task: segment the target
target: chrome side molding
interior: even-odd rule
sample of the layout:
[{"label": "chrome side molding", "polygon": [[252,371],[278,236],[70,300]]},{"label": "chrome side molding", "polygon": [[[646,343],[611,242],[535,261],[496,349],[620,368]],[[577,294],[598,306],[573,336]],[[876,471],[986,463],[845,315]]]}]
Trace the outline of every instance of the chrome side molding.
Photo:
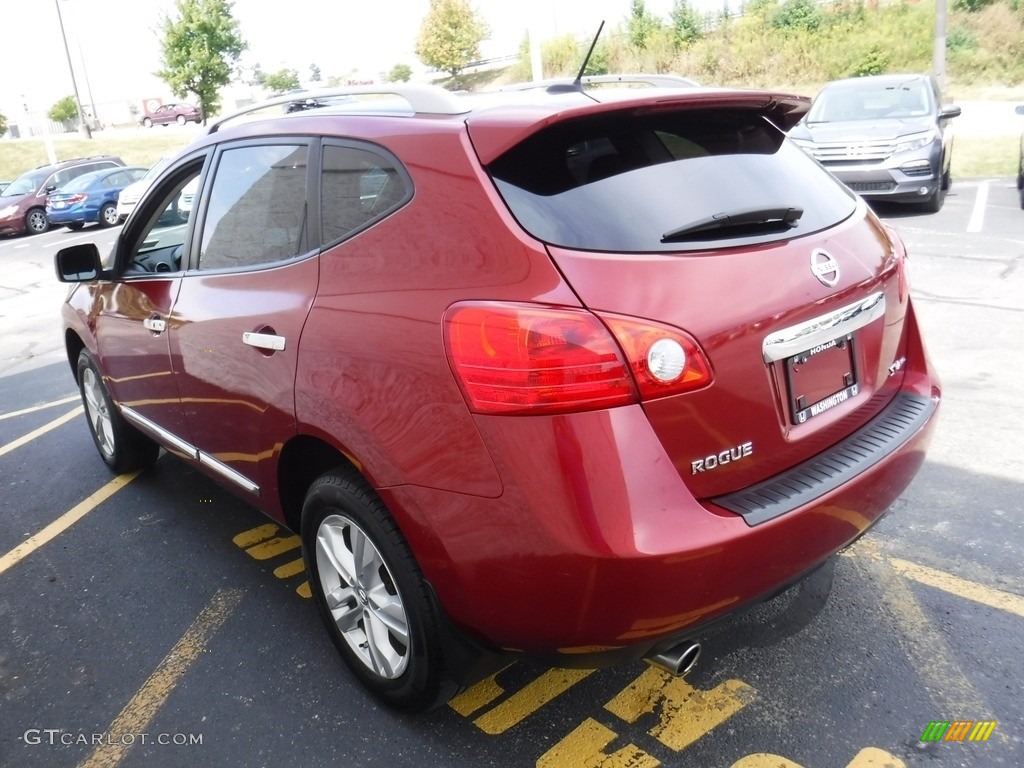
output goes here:
[{"label": "chrome side molding", "polygon": [[176,453],[199,463],[247,491],[258,496],[260,492],[260,486],[242,474],[210,455],[201,451],[195,446],[156,424],[133,409],[126,406],[121,406],[120,410],[125,419],[153,436],[166,447]]}]

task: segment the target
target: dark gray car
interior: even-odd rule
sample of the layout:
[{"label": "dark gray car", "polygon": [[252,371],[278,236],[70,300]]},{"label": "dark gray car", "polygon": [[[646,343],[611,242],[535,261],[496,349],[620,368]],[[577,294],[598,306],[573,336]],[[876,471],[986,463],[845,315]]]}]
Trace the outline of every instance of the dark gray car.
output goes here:
[{"label": "dark gray car", "polygon": [[[1022,131],[1019,144],[1019,150],[1017,172],[1017,187],[1020,192],[1020,198],[1021,208],[1024,209],[1024,131]],[[1015,110],[1018,115],[1024,116],[1024,104],[1017,106]]]},{"label": "dark gray car", "polygon": [[871,76],[830,82],[821,89],[804,119],[790,131],[790,137],[849,187],[866,198],[921,204],[926,210],[934,212],[941,208],[945,191],[949,188],[952,141],[948,123],[962,112],[958,106],[942,106],[941,93],[934,77],[922,74]]}]

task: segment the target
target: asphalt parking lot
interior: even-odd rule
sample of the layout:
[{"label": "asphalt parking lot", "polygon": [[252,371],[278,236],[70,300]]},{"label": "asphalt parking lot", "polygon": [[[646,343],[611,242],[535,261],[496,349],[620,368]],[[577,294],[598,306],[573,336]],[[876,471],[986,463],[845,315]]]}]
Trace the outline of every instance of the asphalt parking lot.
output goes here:
[{"label": "asphalt parking lot", "polygon": [[[1012,179],[956,181],[942,211],[934,215],[878,207],[908,243],[913,288],[926,341],[944,385],[944,403],[929,460],[914,483],[874,531],[799,586],[705,635],[701,662],[684,682],[641,663],[595,672],[550,669],[520,661],[429,714],[410,718],[381,708],[348,678],[309,600],[297,540],[202,475],[167,455],[142,475],[111,478],[92,444],[60,342],[58,307],[65,290],[52,276],[52,253],[64,244],[95,238],[109,243],[118,230],[60,231],[0,241],[0,339],[0,708],[0,767],[79,766],[454,766],[782,768],[978,767],[1024,765],[1021,689],[1024,652],[1024,408],[1024,217]],[[948,740],[921,740],[933,722],[951,722]]]}]

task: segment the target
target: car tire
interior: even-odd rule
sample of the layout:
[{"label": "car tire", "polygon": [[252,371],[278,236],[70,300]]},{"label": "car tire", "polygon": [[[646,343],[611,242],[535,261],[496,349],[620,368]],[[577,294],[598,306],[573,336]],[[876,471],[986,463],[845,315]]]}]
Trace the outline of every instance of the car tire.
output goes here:
[{"label": "car tire", "polygon": [[26,232],[30,234],[40,234],[46,232],[49,228],[49,222],[44,210],[40,208],[33,208],[28,211],[25,217],[25,224]]},{"label": "car tire", "polygon": [[921,205],[921,209],[925,212],[930,213],[936,213],[941,210],[945,196],[940,184],[936,189],[931,196],[926,199]]},{"label": "car tire", "polygon": [[74,231],[81,230],[84,226],[84,222],[73,222],[65,225],[67,229]]},{"label": "car tire", "polygon": [[949,190],[951,186],[951,171],[948,167],[941,177],[941,184],[940,186],[942,191],[945,192]]},{"label": "car tire", "polygon": [[[423,711],[444,703],[459,690],[445,672],[438,637],[438,617],[417,562],[383,502],[361,476],[349,467],[322,475],[308,489],[302,511],[301,534],[302,546],[314,597],[330,637],[353,675],[376,697],[392,707],[408,711]],[[356,552],[362,552],[362,568],[355,567]]]},{"label": "car tire", "polygon": [[98,368],[91,354],[83,348],[78,359],[77,372],[80,391],[90,431],[101,458],[114,473],[121,474],[145,468],[153,464],[159,456],[159,446],[152,440],[127,423],[113,404]]},{"label": "car tire", "polygon": [[183,115],[179,115],[176,117],[176,121],[179,126],[183,126],[187,123],[185,116]]},{"label": "car tire", "polygon": [[106,203],[101,209],[99,214],[98,221],[101,227],[110,227],[114,226],[118,223],[119,219],[117,212],[116,205],[112,203]]},{"label": "car tire", "polygon": [[152,121],[149,117],[145,117],[144,119],[143,117],[142,125],[147,128],[151,128],[153,126],[153,122]]}]

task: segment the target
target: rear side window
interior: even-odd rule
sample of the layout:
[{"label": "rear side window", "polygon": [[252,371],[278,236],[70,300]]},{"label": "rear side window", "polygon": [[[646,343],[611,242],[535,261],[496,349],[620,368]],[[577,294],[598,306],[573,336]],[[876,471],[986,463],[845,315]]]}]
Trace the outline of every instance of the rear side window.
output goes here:
[{"label": "rear side window", "polygon": [[383,153],[369,148],[341,145],[325,145],[323,149],[321,187],[321,212],[322,242],[328,245],[361,230],[390,213],[410,198],[412,189],[410,180],[397,163]]},{"label": "rear side window", "polygon": [[[308,147],[304,145],[276,145],[246,146],[226,150],[221,154],[208,197],[199,262],[200,269],[244,268],[292,258],[302,252],[304,238]],[[190,212],[202,202],[193,198],[196,189],[192,187],[184,189],[178,202],[180,210]]]},{"label": "rear side window", "polygon": [[700,250],[776,241],[809,234],[829,227],[850,216],[856,208],[856,197],[785,137],[772,123],[751,110],[722,109],[615,113],[561,123],[540,131],[493,162],[488,169],[505,201],[521,226],[537,238],[553,245],[594,251],[633,252]]}]

